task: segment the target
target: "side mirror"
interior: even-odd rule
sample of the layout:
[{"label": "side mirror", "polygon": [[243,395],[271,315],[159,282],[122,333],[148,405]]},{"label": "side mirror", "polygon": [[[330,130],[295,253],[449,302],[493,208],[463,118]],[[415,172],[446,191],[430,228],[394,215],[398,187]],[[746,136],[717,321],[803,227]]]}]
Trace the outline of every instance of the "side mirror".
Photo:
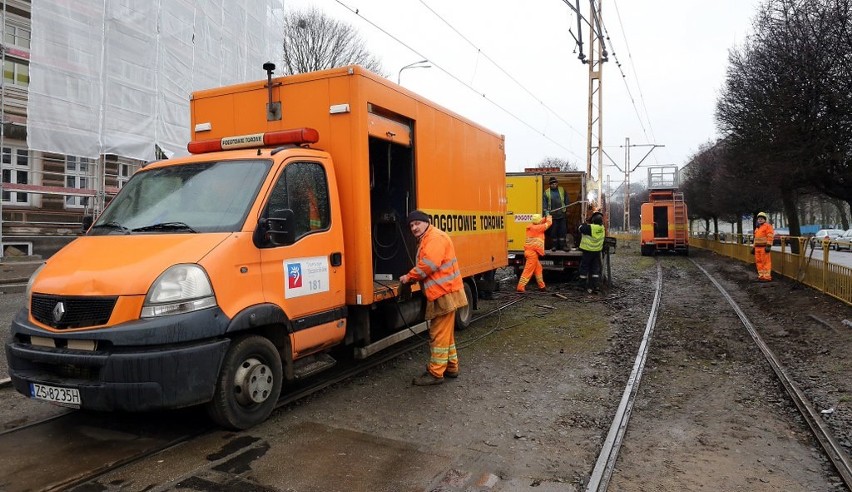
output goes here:
[{"label": "side mirror", "polygon": [[83,234],[84,233],[86,233],[92,225],[93,223],[93,216],[87,215],[82,217],[82,221],[81,226]]},{"label": "side mirror", "polygon": [[275,209],[269,211],[269,217],[260,219],[259,226],[265,230],[270,241],[276,246],[293,244],[295,241],[295,215],[292,209]]}]

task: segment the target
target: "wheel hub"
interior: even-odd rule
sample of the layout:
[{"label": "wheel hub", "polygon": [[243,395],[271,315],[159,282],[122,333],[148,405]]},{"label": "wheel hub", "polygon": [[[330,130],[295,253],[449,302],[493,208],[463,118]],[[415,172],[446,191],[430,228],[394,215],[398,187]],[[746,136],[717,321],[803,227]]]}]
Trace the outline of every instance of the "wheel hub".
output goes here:
[{"label": "wheel hub", "polygon": [[267,400],[271,393],[274,383],[273,373],[271,368],[256,358],[249,358],[243,362],[235,373],[234,382],[234,389],[236,398],[239,403],[243,405],[260,404]]}]

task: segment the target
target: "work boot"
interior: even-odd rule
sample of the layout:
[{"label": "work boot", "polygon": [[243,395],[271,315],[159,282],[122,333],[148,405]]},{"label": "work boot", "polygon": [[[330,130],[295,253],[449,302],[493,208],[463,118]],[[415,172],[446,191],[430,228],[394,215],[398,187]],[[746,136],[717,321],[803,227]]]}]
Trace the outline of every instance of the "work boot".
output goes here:
[{"label": "work boot", "polygon": [[444,383],[444,378],[437,378],[427,371],[421,375],[416,377],[412,381],[413,385],[421,386],[436,385]]},{"label": "work boot", "polygon": [[444,377],[454,379],[458,378],[459,374],[459,371],[454,371],[452,372],[448,370],[447,369],[444,373]]}]

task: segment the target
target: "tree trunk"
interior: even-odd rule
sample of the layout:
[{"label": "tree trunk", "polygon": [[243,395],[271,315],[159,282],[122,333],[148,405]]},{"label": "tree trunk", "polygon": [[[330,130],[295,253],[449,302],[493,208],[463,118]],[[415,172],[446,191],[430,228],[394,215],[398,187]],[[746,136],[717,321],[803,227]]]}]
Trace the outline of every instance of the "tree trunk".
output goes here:
[{"label": "tree trunk", "polygon": [[[801,230],[799,218],[797,211],[797,205],[796,194],[792,189],[781,188],[781,198],[785,214],[788,219],[789,236],[801,236]],[[790,244],[791,252],[795,254],[799,254],[799,245],[798,241],[791,241]]]}]

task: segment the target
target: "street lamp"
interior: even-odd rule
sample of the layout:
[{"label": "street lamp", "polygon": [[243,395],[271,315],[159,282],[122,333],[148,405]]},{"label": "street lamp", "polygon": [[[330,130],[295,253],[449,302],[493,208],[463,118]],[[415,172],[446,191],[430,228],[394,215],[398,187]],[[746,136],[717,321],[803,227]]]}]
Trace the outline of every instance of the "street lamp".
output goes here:
[{"label": "street lamp", "polygon": [[431,65],[428,64],[428,60],[424,59],[404,66],[398,71],[397,83],[400,84],[400,77],[402,72],[407,69],[412,68],[431,68]]}]

